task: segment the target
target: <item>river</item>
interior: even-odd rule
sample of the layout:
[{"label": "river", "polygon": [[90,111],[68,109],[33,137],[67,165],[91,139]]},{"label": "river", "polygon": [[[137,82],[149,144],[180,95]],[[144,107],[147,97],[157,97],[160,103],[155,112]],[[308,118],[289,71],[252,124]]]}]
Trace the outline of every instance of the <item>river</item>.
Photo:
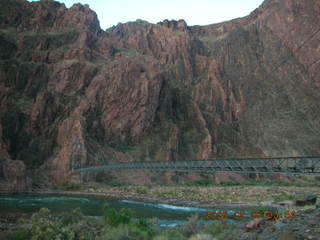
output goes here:
[{"label": "river", "polygon": [[[23,194],[0,194],[0,213],[16,212],[31,213],[38,211],[40,208],[44,207],[50,209],[53,214],[60,214],[78,208],[80,208],[83,214],[87,216],[91,216],[95,217],[102,216],[102,212],[101,208],[104,203],[108,203],[112,207],[116,209],[127,208],[131,209],[134,213],[134,217],[145,218],[151,218],[155,217],[159,219],[159,223],[161,227],[172,227],[180,224],[186,221],[189,216],[196,213],[203,217],[206,216],[208,211],[212,211],[216,209],[211,209],[187,207],[183,207],[165,204],[153,203],[147,203],[128,200],[119,200],[100,197],[82,196],[72,196],[56,194]],[[229,214],[233,214],[232,210],[229,210]]]}]

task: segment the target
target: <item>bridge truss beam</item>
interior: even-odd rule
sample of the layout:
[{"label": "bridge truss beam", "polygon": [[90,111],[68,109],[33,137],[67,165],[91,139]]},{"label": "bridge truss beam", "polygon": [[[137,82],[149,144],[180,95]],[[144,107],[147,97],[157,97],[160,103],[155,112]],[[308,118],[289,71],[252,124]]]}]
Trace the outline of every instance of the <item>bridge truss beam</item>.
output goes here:
[{"label": "bridge truss beam", "polygon": [[206,173],[215,172],[227,172],[250,173],[275,173],[298,174],[320,174],[320,157],[291,157],[287,158],[261,158],[239,159],[220,159],[214,160],[182,161],[161,161],[139,162],[113,163],[106,165],[82,167],[73,170],[77,172],[102,171],[108,171],[131,170],[141,169],[157,171],[168,171],[191,172],[202,172]]}]

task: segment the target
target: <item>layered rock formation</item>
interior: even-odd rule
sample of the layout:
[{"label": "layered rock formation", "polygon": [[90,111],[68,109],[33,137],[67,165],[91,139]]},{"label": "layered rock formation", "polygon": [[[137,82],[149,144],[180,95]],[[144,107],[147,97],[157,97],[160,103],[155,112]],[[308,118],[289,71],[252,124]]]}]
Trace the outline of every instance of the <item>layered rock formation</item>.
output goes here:
[{"label": "layered rock formation", "polygon": [[[94,165],[109,162],[123,161],[199,159],[223,157],[320,155],[319,90],[320,82],[320,2],[316,0],[267,0],[247,17],[209,26],[188,26],[183,20],[169,21],[153,24],[140,20],[115,26],[105,31],[101,30],[96,14],[86,5],[76,4],[68,9],[62,4],[49,0],[30,3],[24,0],[4,1],[0,0],[0,159],[22,160],[32,177],[34,171],[41,172],[41,178],[53,183],[97,177],[103,179],[105,175],[89,176],[74,174],[72,169],[82,165]],[[160,178],[169,182],[172,175],[147,175],[151,182]]]}]

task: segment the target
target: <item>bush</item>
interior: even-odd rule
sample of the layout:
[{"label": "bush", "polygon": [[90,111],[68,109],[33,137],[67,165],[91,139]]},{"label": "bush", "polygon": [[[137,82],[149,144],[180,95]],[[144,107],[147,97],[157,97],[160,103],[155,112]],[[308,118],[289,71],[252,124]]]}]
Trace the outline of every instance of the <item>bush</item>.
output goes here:
[{"label": "bush", "polygon": [[31,231],[27,230],[20,230],[18,231],[13,233],[5,237],[5,240],[24,240],[31,239]]},{"label": "bush", "polygon": [[133,214],[130,209],[124,209],[124,208],[117,212],[114,208],[112,208],[106,203],[103,207],[103,212],[106,225],[104,237],[107,237],[104,239],[137,239],[144,240],[151,239],[155,232],[155,227],[153,226],[157,223],[154,220],[148,221],[144,219],[132,219]]},{"label": "bush", "polygon": [[131,239],[144,240],[149,240],[153,234],[150,230],[149,232],[149,228],[148,226],[144,227],[136,223],[134,223],[129,225],[129,233],[131,237]]},{"label": "bush", "polygon": [[114,228],[106,228],[105,233],[101,239],[102,240],[118,240],[131,239],[130,237],[129,230],[129,226],[127,225],[119,225],[118,227]]},{"label": "bush", "polygon": [[154,234],[154,230],[151,226],[150,222],[149,222],[145,219],[138,219],[138,221],[134,224],[139,231],[144,232],[149,236],[152,236]]},{"label": "bush", "polygon": [[146,187],[139,187],[136,189],[136,193],[141,194],[147,194],[148,191]]},{"label": "bush", "polygon": [[245,185],[247,185],[239,182],[222,182],[217,185],[222,186],[234,186]]},{"label": "bush", "polygon": [[31,227],[32,240],[51,240],[60,239],[71,240],[75,238],[75,236],[73,232],[67,230],[66,226],[61,226],[58,221],[54,221],[49,218],[50,210],[45,208],[41,208],[39,212],[32,215],[31,219],[32,229]]},{"label": "bush", "polygon": [[208,179],[199,179],[201,180],[196,180],[191,183],[192,186],[208,186],[212,184],[212,181]]},{"label": "bush", "polygon": [[184,240],[187,238],[185,237],[184,237],[182,233],[175,229],[171,229],[167,230],[164,230],[160,232],[160,234],[154,237],[153,240]]},{"label": "bush", "polygon": [[280,195],[275,196],[273,200],[275,201],[273,202],[280,202],[284,201],[293,200],[295,199],[295,195],[285,193],[281,193]]},{"label": "bush", "polygon": [[142,229],[137,225],[135,223],[131,224],[120,224],[116,227],[106,226],[104,232],[103,236],[100,240],[119,240],[128,239],[147,240],[152,239],[152,234],[149,233],[149,232]]},{"label": "bush", "polygon": [[198,233],[201,227],[200,223],[200,219],[198,214],[195,214],[189,217],[187,222],[180,227],[180,231],[186,236],[189,237],[194,234]]},{"label": "bush", "polygon": [[55,218],[50,215],[50,209],[43,208],[37,213],[33,214],[29,221],[32,225],[30,232],[32,237],[26,239],[39,240],[56,240],[60,239],[67,240],[94,240],[99,234],[99,229],[103,227],[98,221],[91,219],[86,221],[83,217],[79,209],[75,210],[65,215],[60,218]]},{"label": "bush", "polygon": [[116,211],[116,209],[112,208],[107,204],[103,205],[103,213],[105,221],[105,223],[111,226],[116,227],[120,224],[127,224],[130,222],[130,218],[131,220],[133,214],[131,210],[122,208],[120,211]]},{"label": "bush", "polygon": [[211,223],[210,223],[205,226],[204,233],[210,234],[211,235],[216,238],[221,239],[222,239],[228,236],[233,235],[233,230],[234,232],[237,226],[235,225],[237,224],[229,223],[228,223],[224,221],[215,221]]}]

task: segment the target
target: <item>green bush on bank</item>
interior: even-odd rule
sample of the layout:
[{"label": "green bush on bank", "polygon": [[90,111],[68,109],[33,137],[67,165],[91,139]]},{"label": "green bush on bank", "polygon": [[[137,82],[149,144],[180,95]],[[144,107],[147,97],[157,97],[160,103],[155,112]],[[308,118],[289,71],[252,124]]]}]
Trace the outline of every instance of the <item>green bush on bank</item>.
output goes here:
[{"label": "green bush on bank", "polygon": [[198,215],[191,216],[186,223],[179,227],[170,229],[160,230],[155,219],[148,220],[144,219],[137,219],[133,218],[133,213],[128,209],[122,209],[118,211],[107,204],[102,206],[103,218],[99,219],[87,218],[83,216],[80,210],[75,210],[70,213],[66,213],[61,216],[53,216],[49,209],[43,208],[38,212],[33,214],[30,220],[23,221],[32,225],[30,230],[21,230],[10,236],[6,239],[13,240],[22,240],[26,239],[37,240],[121,240],[125,239],[140,240],[163,240],[210,239],[211,236],[217,239],[221,239],[235,232],[236,225],[217,221],[204,225],[200,224],[200,219]]},{"label": "green bush on bank", "polygon": [[237,225],[236,224],[228,223],[225,221],[214,221],[214,222],[207,224],[204,229],[203,232],[211,235],[218,239],[224,239],[229,236],[232,236],[236,230],[237,229]]},{"label": "green bush on bank", "polygon": [[104,232],[101,239],[108,240],[134,239],[141,240],[147,240],[152,238],[155,234],[154,228],[152,223],[144,219],[132,219],[133,213],[130,209],[122,209],[118,211],[111,207],[106,203],[103,207],[103,212],[105,224]]},{"label": "green bush on bank", "polygon": [[26,230],[22,229],[10,234],[5,237],[5,240],[27,240],[31,239],[32,236],[30,231],[28,230]]},{"label": "green bush on bank", "polygon": [[103,206],[103,211],[104,219],[106,224],[112,226],[112,227],[116,227],[120,224],[128,224],[130,221],[133,215],[132,211],[129,209],[124,209],[124,208],[119,211],[116,211],[116,209],[112,208],[107,204],[106,204],[104,205]]},{"label": "green bush on bank", "polygon": [[31,229],[27,230],[23,230],[19,231],[12,235],[6,239],[15,240],[71,240],[94,240],[99,235],[100,229],[104,226],[100,222],[94,219],[86,220],[88,219],[83,218],[82,214],[79,209],[77,209],[60,217],[53,217],[49,209],[42,208],[37,212],[32,215],[31,219],[21,221],[25,223],[31,224]]}]

